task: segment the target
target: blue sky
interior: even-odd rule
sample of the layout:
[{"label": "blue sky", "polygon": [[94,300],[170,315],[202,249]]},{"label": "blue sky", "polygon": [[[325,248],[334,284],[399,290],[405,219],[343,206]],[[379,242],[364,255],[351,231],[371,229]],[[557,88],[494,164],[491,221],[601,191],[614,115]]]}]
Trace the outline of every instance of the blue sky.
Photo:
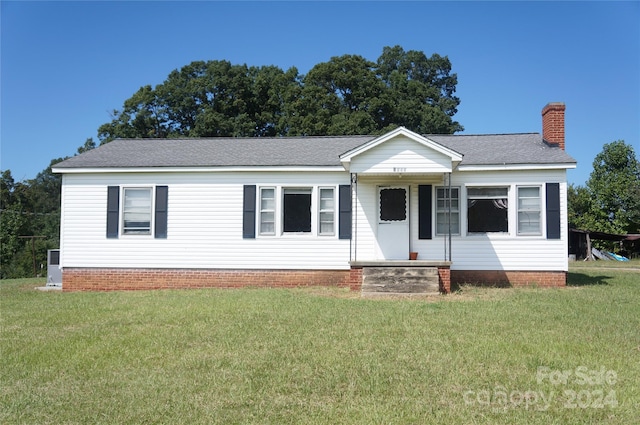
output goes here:
[{"label": "blue sky", "polygon": [[232,64],[275,65],[283,69],[295,66],[304,75],[315,65],[344,54],[357,54],[375,62],[385,46],[401,45],[405,50],[416,50],[448,56],[458,77],[457,94],[462,101],[455,119],[465,127],[465,134],[541,132],[541,108],[550,101],[566,102],[566,149],[578,162],[578,168],[568,172],[569,182],[582,185],[588,180],[593,160],[605,144],[621,138],[640,152],[640,2],[289,2],[17,2],[1,1],[1,169],[10,169],[15,180],[30,179],[47,167],[53,158],[73,155],[89,136],[97,140],[97,127],[111,120],[109,112],[120,107],[140,86],[161,84],[171,71],[197,60],[229,60]]}]

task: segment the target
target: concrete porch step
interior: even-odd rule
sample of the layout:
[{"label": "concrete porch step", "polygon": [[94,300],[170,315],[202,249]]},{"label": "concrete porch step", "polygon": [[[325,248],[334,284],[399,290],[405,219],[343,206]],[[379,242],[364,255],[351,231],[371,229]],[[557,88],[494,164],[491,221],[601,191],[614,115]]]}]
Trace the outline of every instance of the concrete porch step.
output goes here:
[{"label": "concrete porch step", "polygon": [[437,267],[364,267],[363,271],[362,296],[390,295],[402,295],[406,296],[417,295],[435,295],[439,294],[439,280]]}]

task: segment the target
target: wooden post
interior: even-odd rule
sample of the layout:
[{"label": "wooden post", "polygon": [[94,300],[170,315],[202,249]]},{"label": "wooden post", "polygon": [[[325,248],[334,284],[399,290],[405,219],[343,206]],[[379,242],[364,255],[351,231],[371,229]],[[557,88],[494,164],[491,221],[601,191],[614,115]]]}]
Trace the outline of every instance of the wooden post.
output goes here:
[{"label": "wooden post", "polygon": [[587,249],[586,258],[585,256],[585,261],[592,261],[594,260],[591,247],[591,243],[590,234],[588,233],[586,233]]}]

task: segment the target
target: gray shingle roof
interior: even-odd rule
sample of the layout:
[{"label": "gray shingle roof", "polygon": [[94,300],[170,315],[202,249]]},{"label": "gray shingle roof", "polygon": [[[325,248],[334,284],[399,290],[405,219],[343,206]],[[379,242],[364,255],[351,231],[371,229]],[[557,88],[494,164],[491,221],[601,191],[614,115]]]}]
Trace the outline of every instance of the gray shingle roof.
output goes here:
[{"label": "gray shingle roof", "polygon": [[468,135],[425,135],[425,137],[464,155],[462,165],[491,165],[514,164],[569,164],[577,162],[563,150],[555,146],[551,146],[543,141],[542,136],[538,133],[524,133],[518,134]]},{"label": "gray shingle roof", "polygon": [[118,139],[87,152],[59,163],[54,168],[100,168],[113,167],[118,168],[141,167],[215,167],[240,166],[340,166],[339,155],[374,138],[373,136],[345,136],[343,137],[297,137],[275,138],[211,138],[189,139]]},{"label": "gray shingle roof", "polygon": [[[189,139],[119,139],[54,165],[55,169],[104,168],[188,167],[278,166],[340,166],[339,155],[377,138],[370,136],[342,136],[259,138],[211,138]],[[544,144],[539,133],[523,134],[485,135],[425,135],[431,140],[464,155],[462,165],[575,163],[574,159],[561,149]]]}]

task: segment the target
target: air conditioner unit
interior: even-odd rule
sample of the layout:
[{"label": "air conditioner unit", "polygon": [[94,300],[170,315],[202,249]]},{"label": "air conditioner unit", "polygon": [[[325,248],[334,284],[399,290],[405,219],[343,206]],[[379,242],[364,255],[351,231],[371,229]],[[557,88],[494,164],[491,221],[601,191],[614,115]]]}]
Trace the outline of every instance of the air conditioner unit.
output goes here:
[{"label": "air conditioner unit", "polygon": [[46,286],[61,287],[62,285],[62,272],[60,266],[60,249],[47,250],[47,282]]}]

